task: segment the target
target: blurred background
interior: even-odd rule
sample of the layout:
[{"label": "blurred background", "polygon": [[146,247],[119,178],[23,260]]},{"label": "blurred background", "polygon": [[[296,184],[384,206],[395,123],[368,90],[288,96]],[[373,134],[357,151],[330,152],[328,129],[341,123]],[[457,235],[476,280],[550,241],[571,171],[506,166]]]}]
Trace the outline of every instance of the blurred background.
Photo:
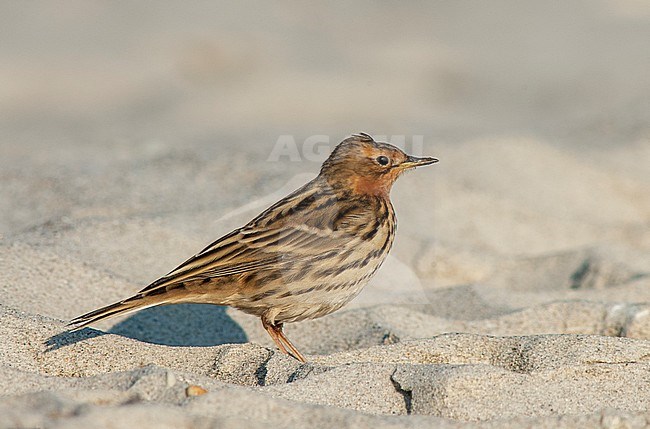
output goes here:
[{"label": "blurred background", "polygon": [[442,286],[484,281],[497,259],[571,251],[588,246],[623,247],[638,258],[650,248],[650,148],[650,3],[643,0],[595,1],[454,1],[284,3],[203,1],[125,2],[73,0],[50,2],[0,1],[0,238],[11,241],[49,243],[60,253],[129,281],[128,290],[156,278],[210,241],[249,220],[256,212],[318,173],[319,161],[306,158],[269,160],[280,139],[289,136],[300,152],[309,136],[328,136],[331,148],[345,136],[360,131],[421,143],[421,153],[440,157],[441,163],[400,179],[393,194],[401,229],[394,249],[396,277],[407,285],[418,279]]},{"label": "blurred background", "polygon": [[314,134],[341,135],[361,129],[388,134],[424,134],[432,144],[441,140],[457,140],[489,133],[539,133],[554,139],[600,141],[631,141],[647,134],[650,55],[650,4],[641,0],[601,1],[571,1],[560,2],[496,1],[377,2],[373,1],[272,5],[265,2],[111,2],[105,1],[1,2],[0,55],[2,66],[0,93],[3,145],[18,146],[45,139],[58,148],[116,145],[142,145],[155,140],[184,142],[208,139],[218,145],[236,138],[248,144],[266,144],[279,134],[306,136]]}]

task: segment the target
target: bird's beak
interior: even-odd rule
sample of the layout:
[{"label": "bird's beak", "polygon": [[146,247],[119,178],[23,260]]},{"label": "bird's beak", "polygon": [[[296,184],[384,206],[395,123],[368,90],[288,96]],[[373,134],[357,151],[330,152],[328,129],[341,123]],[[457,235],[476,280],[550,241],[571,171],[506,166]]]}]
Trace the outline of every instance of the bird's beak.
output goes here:
[{"label": "bird's beak", "polygon": [[408,156],[406,160],[400,164],[400,168],[405,169],[409,169],[427,165],[433,164],[439,161],[437,158],[429,157],[420,157]]}]

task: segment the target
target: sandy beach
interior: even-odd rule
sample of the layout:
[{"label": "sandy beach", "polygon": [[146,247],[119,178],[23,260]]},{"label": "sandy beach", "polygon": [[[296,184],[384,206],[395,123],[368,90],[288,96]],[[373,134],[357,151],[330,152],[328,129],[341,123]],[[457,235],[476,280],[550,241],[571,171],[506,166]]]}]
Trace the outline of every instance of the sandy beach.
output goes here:
[{"label": "sandy beach", "polygon": [[[346,428],[650,428],[650,59],[650,8],[642,1],[617,2],[444,2],[413,4],[363,2],[275,8],[265,3],[123,3],[72,1],[52,3],[7,2],[0,5],[0,263],[0,428],[241,428],[341,427]],[[417,154],[439,157],[441,163],[401,177],[391,192],[399,226],[392,254],[363,292],[349,306],[324,318],[287,325],[284,331],[308,358],[306,365],[278,352],[257,318],[223,307],[189,304],[151,308],[70,333],[65,324],[73,317],[132,295],[220,236],[245,223],[268,206],[315,176],[324,157],[343,137],[363,130]]]}]

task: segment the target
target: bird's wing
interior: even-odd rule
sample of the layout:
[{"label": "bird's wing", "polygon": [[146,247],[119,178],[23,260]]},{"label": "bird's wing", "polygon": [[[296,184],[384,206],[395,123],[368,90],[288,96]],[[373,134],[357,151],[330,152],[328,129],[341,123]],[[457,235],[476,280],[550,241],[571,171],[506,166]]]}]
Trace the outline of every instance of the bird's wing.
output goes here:
[{"label": "bird's wing", "polygon": [[139,292],[149,292],[153,290],[186,281],[245,273],[252,270],[261,269],[273,266],[279,262],[279,255],[274,255],[251,248],[245,243],[240,241],[242,234],[238,229],[212,243],[200,252],[190,258],[170,272],[144,288]]},{"label": "bird's wing", "polygon": [[298,261],[306,261],[321,255],[353,246],[360,237],[349,230],[371,225],[372,213],[367,206],[346,204],[343,208],[335,198],[320,198],[313,190],[306,186],[272,206],[244,227],[236,230],[214,242],[166,275],[145,288],[140,292],[148,292],[152,290],[187,281],[241,274],[252,271],[270,269],[282,269]]},{"label": "bird's wing", "polygon": [[155,289],[187,281],[220,277],[267,269],[281,269],[298,260],[305,260],[331,250],[341,248],[349,243],[350,238],[330,231],[304,225],[293,226],[284,225],[277,228],[245,228],[235,231],[220,239],[167,274],[139,292],[149,292]]}]

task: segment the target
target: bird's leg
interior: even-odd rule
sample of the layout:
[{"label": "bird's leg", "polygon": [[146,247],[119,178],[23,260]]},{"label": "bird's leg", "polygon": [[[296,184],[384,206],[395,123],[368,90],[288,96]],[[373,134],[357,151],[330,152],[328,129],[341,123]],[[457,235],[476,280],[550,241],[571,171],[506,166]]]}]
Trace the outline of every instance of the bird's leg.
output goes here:
[{"label": "bird's leg", "polygon": [[289,354],[281,340],[279,335],[277,327],[268,322],[262,317],[262,323],[264,328],[268,333],[274,342],[278,347],[282,353],[289,355]]},{"label": "bird's leg", "polygon": [[289,349],[295,358],[301,362],[306,364],[306,359],[297,349],[286,336],[283,332],[282,328],[284,327],[281,323],[276,326],[278,336],[285,344]]},{"label": "bird's leg", "polygon": [[[307,362],[304,357],[289,340],[285,335],[282,330],[283,324],[272,324],[268,322],[262,318],[262,323],[264,327],[280,350],[282,352],[288,355],[292,355],[298,360],[303,363]],[[286,351],[288,347],[289,351]]]}]

